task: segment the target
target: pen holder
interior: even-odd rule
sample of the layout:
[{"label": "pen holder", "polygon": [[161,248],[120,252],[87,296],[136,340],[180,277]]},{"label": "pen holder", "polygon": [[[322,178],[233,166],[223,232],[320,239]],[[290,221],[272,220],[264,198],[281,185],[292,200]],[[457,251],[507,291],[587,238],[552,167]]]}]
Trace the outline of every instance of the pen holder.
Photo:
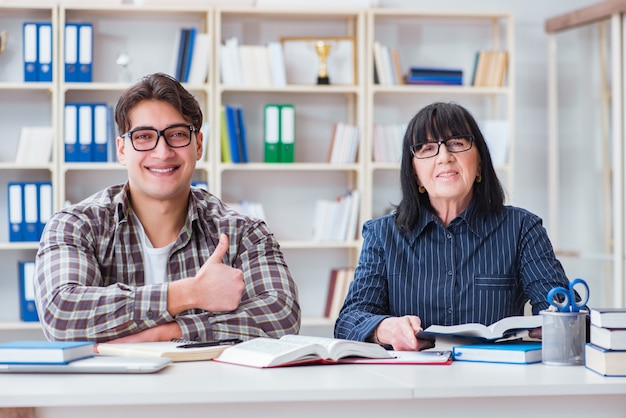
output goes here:
[{"label": "pen holder", "polygon": [[584,365],[584,348],[586,340],[586,321],[587,311],[573,312],[554,312],[545,310],[540,312],[542,316],[542,363],[548,365],[567,366]]}]

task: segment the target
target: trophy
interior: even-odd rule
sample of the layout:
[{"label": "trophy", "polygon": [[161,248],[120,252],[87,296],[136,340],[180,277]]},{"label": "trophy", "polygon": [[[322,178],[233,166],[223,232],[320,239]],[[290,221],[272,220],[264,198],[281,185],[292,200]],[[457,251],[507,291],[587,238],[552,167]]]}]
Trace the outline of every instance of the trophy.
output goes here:
[{"label": "trophy", "polygon": [[318,73],[317,82],[318,85],[326,85],[330,84],[330,81],[327,70],[327,63],[326,65],[327,58],[333,46],[333,43],[327,41],[321,40],[317,40],[314,45],[315,50],[319,58],[320,62]]}]

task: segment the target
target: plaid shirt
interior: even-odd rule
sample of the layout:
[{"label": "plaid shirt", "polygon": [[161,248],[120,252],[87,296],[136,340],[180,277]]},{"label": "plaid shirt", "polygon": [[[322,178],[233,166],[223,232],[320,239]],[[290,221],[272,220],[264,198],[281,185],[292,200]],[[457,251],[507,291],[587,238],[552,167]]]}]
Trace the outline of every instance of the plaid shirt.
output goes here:
[{"label": "plaid shirt", "polygon": [[277,337],[300,331],[300,311],[296,286],[285,262],[278,243],[263,221],[244,216],[227,207],[218,199],[206,191],[192,188],[186,221],[169,255],[167,277],[172,281],[194,276],[214,250],[222,233],[228,236],[230,246],[222,262],[243,271],[246,286],[239,307],[233,312],[209,312],[198,309],[186,311],[173,318],[166,309],[168,283],[144,285],[144,268],[141,246],[140,229],[131,215],[128,184],[110,187],[74,205],[57,212],[47,224],[41,240],[36,262],[35,297],[44,332],[47,338],[57,340],[87,340],[101,342],[136,333],[151,327],[176,321],[182,329],[182,338],[190,340],[212,340],[237,337],[247,339],[259,336]]}]

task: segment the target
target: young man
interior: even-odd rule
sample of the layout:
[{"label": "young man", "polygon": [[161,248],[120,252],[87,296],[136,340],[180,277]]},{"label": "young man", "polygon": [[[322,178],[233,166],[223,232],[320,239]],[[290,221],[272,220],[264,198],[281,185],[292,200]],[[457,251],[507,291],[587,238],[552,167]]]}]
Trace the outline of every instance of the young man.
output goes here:
[{"label": "young man", "polygon": [[300,312],[296,287],[276,240],[263,221],[237,214],[208,192],[189,187],[196,163],[202,156],[202,112],[196,99],[169,75],[153,73],[123,93],[116,107],[115,116],[120,135],[116,140],[118,160],[128,169],[127,184],[109,187],[75,205],[62,209],[47,223],[36,259],[35,297],[44,332],[48,339],[132,342],[139,341],[165,341],[177,338],[196,341],[206,341],[233,338],[247,339],[259,336],[277,337],[300,331]]}]

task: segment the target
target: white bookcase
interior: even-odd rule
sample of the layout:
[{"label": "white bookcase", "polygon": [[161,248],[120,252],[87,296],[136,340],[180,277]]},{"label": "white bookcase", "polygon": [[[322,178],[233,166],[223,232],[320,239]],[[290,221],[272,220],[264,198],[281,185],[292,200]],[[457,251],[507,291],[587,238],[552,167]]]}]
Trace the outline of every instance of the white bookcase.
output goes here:
[{"label": "white bookcase", "polygon": [[[212,35],[211,67],[206,83],[188,86],[202,104],[206,123],[206,158],[199,163],[195,180],[208,182],[210,191],[227,202],[250,201],[262,203],[268,225],[276,235],[298,286],[305,333],[331,335],[334,320],[323,318],[331,269],[356,265],[361,245],[360,231],[363,221],[381,215],[400,200],[398,163],[374,163],[372,153],[372,123],[407,123],[419,108],[435,100],[454,100],[469,107],[478,119],[496,119],[509,121],[509,152],[506,164],[497,167],[510,199],[512,195],[514,85],[486,89],[464,86],[382,86],[374,83],[372,45],[375,40],[398,48],[404,71],[411,65],[462,67],[466,81],[473,72],[474,54],[480,49],[506,49],[509,53],[508,81],[514,79],[513,18],[507,14],[425,13],[412,10],[378,9],[363,10],[265,9],[250,7],[205,7],[197,5],[99,5],[86,3],[42,7],[0,5],[0,30],[7,25],[17,45],[8,57],[0,56],[0,121],[7,127],[11,144],[16,144],[20,128],[31,123],[33,115],[38,122],[52,124],[56,136],[52,162],[44,167],[16,167],[11,150],[0,150],[0,193],[6,194],[7,182],[17,179],[50,179],[53,183],[57,210],[67,201],[77,201],[113,183],[125,181],[126,173],[120,163],[68,163],[64,162],[63,108],[69,102],[105,102],[114,107],[120,94],[131,83],[118,81],[117,54],[124,53],[131,57],[129,68],[133,80],[153,72],[171,72],[176,37],[181,28],[193,26]],[[282,87],[234,86],[221,84],[219,47],[224,40],[236,36],[240,45],[263,45],[286,38],[351,37],[354,41],[354,84],[288,84]],[[8,272],[0,283],[0,338],[26,330],[40,331],[38,325],[19,322],[16,258],[34,258],[37,244],[8,243],[6,208],[0,208],[0,265]],[[42,85],[21,82],[21,24],[32,19],[52,20],[55,30],[54,54],[56,66],[53,82]],[[356,238],[337,242],[321,242],[312,240],[315,206],[318,199],[334,199],[352,189],[359,191],[361,202]],[[295,111],[295,162],[291,163],[264,163],[263,108],[268,103],[294,104]],[[91,22],[94,28],[93,83],[66,83],[63,76],[64,28],[65,22]],[[241,105],[245,117],[249,163],[234,164],[221,161],[220,110],[223,104]],[[327,163],[334,123],[356,124],[361,133],[356,162],[348,164]],[[454,46],[454,54],[441,53]]]}]

